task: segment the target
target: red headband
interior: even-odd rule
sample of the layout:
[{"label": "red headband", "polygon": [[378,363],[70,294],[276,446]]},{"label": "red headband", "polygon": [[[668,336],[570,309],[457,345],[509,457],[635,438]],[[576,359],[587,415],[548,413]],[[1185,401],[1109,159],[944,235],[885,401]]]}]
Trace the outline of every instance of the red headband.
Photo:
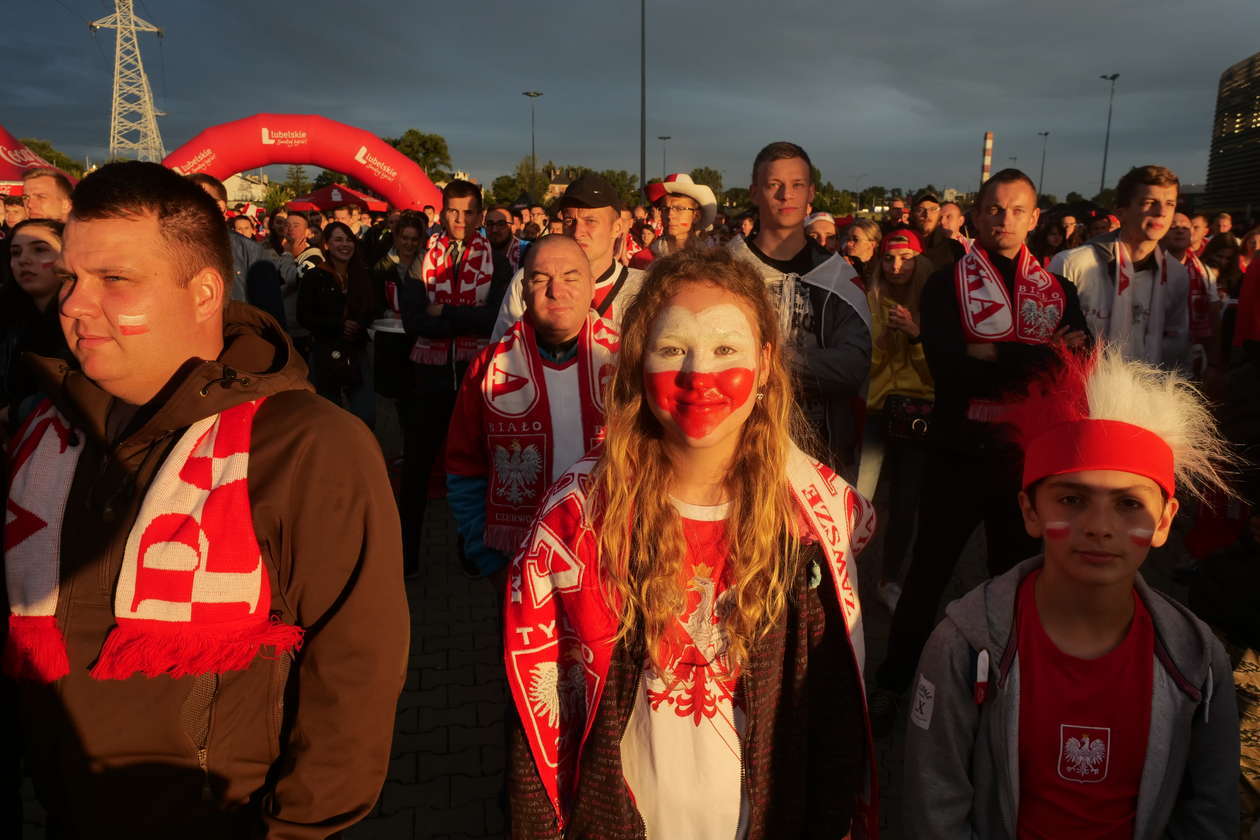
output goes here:
[{"label": "red headband", "polygon": [[920,238],[914,231],[907,229],[901,229],[886,234],[881,243],[881,255],[894,248],[911,250],[917,254],[923,254],[923,248]]},{"label": "red headband", "polygon": [[1118,470],[1147,477],[1156,482],[1169,498],[1175,495],[1174,457],[1171,449],[1163,439],[1149,430],[1125,422],[1110,420],[1079,420],[1058,424],[1033,439],[1025,449],[1022,486],[1026,488],[1046,477],[1089,470]]}]

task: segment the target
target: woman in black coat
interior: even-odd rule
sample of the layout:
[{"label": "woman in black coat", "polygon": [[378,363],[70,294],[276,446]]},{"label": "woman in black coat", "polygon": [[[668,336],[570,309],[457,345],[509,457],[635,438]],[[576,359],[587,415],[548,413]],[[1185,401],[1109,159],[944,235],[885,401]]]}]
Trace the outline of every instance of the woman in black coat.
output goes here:
[{"label": "woman in black coat", "polygon": [[348,226],[334,221],[323,229],[324,263],[309,270],[302,276],[298,297],[298,321],[311,332],[310,378],[318,393],[347,408],[370,427],[374,426],[376,394],[373,387],[371,346],[368,328],[379,314],[381,307],[373,288],[371,274],[358,256],[359,242]]}]

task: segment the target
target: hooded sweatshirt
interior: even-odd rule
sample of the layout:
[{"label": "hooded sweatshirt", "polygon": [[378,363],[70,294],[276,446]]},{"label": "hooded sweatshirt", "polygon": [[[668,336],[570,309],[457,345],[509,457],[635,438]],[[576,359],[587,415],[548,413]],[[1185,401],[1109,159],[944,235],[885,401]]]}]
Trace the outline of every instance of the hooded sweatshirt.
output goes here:
[{"label": "hooded sweatshirt", "polygon": [[[1016,616],[1017,593],[1024,578],[1044,563],[1039,555],[990,580],[950,604],[922,654],[912,694],[906,743],[903,803],[908,837],[999,840],[1016,837],[1020,771],[1019,740],[1020,668]],[[1149,587],[1139,573],[1134,587],[1153,620],[1155,652],[1149,732],[1136,809],[1134,840],[1153,838],[1237,838],[1239,829],[1238,766],[1238,717],[1229,659],[1210,629],[1186,608]],[[985,652],[988,660],[987,696],[977,704],[977,685]]]},{"label": "hooded sweatshirt", "polygon": [[[223,350],[217,361],[189,360],[151,403],[138,409],[127,424],[117,422],[122,405],[67,362],[31,357],[44,390],[85,441],[66,504],[56,619],[65,639],[71,672],[51,685],[19,683],[20,726],[27,742],[27,760],[51,829],[58,837],[325,838],[366,816],[373,806],[388,767],[396,702],[405,677],[409,635],[408,611],[401,579],[400,527],[381,452],[368,429],[346,412],[312,393],[304,365],[275,321],[255,308],[232,302],[226,312]],[[303,645],[294,656],[259,655],[246,670],[196,676],[95,680],[87,672],[115,623],[114,596],[126,541],[150,483],[184,430],[199,419],[266,396],[253,422],[247,482],[252,522],[270,580],[273,616],[306,629]]]}]

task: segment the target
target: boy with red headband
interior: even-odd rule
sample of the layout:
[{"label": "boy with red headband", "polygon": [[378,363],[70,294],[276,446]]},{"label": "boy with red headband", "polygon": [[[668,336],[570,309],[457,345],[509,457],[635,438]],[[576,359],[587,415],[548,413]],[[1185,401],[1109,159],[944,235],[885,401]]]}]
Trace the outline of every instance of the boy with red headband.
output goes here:
[{"label": "boy with red headband", "polygon": [[1179,504],[1176,493],[1223,489],[1220,469],[1228,459],[1211,417],[1195,390],[1177,375],[1125,360],[1116,348],[1082,359],[1065,354],[1062,368],[1040,382],[1005,415],[1024,451],[1020,505],[1027,534],[1043,541],[1044,551],[951,604],[921,657],[907,729],[905,805],[912,837],[1162,837],[1237,838],[1239,729],[1229,658],[1209,628],[1184,607],[1149,588],[1138,571],[1152,547],[1164,545]]}]

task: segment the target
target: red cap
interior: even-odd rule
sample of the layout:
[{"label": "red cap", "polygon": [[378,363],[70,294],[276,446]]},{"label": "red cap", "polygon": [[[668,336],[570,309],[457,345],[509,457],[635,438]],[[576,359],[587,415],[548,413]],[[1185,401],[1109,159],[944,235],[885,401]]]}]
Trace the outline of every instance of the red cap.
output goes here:
[{"label": "red cap", "polygon": [[912,229],[898,229],[890,232],[883,237],[880,248],[882,255],[893,249],[908,249],[917,254],[923,254],[923,247],[919,237]]}]

